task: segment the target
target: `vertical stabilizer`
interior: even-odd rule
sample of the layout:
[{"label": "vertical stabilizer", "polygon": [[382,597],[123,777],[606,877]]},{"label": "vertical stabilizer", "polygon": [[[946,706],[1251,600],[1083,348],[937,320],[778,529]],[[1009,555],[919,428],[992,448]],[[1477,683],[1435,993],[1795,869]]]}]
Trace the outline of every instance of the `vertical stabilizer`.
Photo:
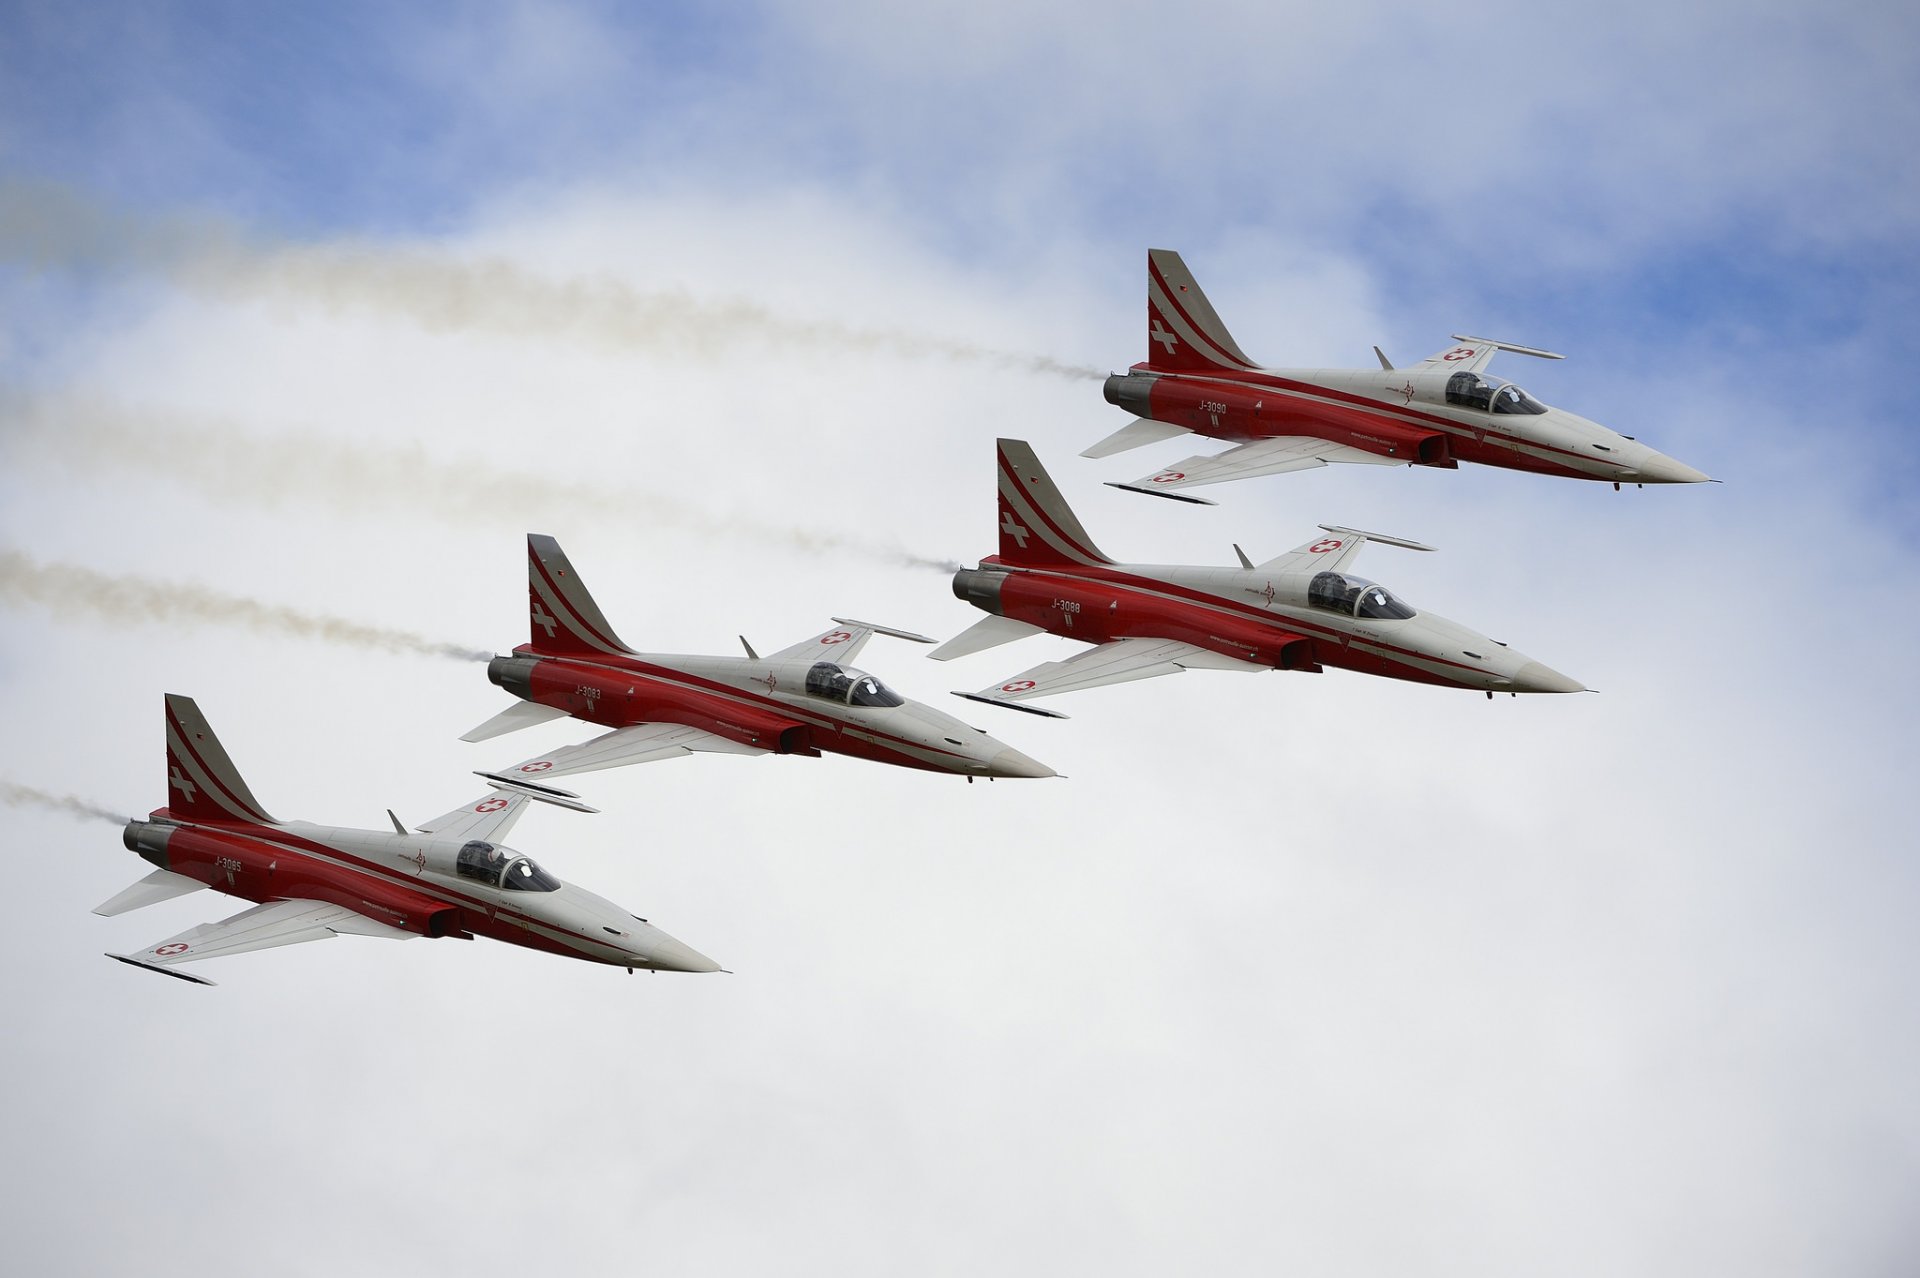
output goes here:
[{"label": "vertical stabilizer", "polygon": [[535,651],[559,655],[624,654],[632,652],[617,637],[557,541],[549,535],[529,534],[527,540],[531,646]]},{"label": "vertical stabilizer", "polygon": [[1148,256],[1148,354],[1146,363],[1155,370],[1249,370],[1258,367],[1242,353],[1177,252],[1150,248]]},{"label": "vertical stabilizer", "polygon": [[164,697],[168,777],[168,808],[182,819],[201,821],[239,821],[270,825],[276,823],[253,796],[192,698],[171,693]]},{"label": "vertical stabilizer", "polygon": [[1113,563],[1093,543],[1026,441],[999,439],[997,460],[999,557],[1007,563],[1023,565],[1101,565]]}]

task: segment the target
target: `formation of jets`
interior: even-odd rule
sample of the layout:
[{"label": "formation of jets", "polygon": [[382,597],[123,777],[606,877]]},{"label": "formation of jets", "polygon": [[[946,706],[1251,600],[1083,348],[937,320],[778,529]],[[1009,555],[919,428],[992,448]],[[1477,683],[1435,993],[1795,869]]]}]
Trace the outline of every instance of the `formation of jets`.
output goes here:
[{"label": "formation of jets", "polygon": [[[200,960],[335,936],[488,938],[632,971],[714,972],[720,965],[629,911],[558,878],[501,841],[532,802],[594,812],[553,778],[695,754],[841,756],[976,779],[1055,777],[1051,768],[955,717],[907,698],[853,663],[875,634],[931,645],[924,635],[839,617],[822,633],[763,657],[742,637],[743,657],[648,653],[622,643],[557,540],[528,535],[529,640],[488,663],[488,679],[517,699],[462,737],[475,743],[548,721],[573,717],[605,729],[598,737],[479,773],[487,793],[411,831],[389,810],[390,832],[277,821],[254,798],[193,699],[165,697],[168,803],[124,827],[124,844],[155,869],[96,909],[109,917],[205,888],[253,902],[252,908],[113,959],[191,982],[213,983],[181,967]],[[996,455],[998,552],[954,573],[953,593],[987,615],[929,654],[945,661],[1045,632],[1091,645],[961,697],[1061,719],[1038,698],[1190,670],[1319,672],[1329,668],[1496,694],[1578,692],[1582,684],[1500,641],[1413,605],[1350,567],[1366,543],[1428,552],[1421,543],[1328,523],[1293,551],[1256,564],[1236,545],[1237,565],[1221,567],[1118,563],[1097,547],[1027,443],[1001,438]],[[1485,370],[1496,351],[1558,360],[1551,352],[1467,336],[1412,368],[1398,369],[1375,347],[1379,369],[1261,369],[1242,353],[1176,252],[1148,251],[1148,359],[1105,381],[1105,397],[1135,419],[1082,454],[1095,459],[1192,433],[1232,444],[1115,487],[1209,505],[1185,489],[1341,462],[1455,468],[1462,462],[1633,485],[1705,482],[1702,472],[1596,423],[1548,405]]]}]

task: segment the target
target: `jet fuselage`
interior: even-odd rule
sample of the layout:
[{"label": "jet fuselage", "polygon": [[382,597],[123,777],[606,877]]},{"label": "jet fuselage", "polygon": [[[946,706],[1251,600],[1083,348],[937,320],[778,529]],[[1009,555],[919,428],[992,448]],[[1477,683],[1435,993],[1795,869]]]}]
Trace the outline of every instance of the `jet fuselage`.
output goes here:
[{"label": "jet fuselage", "polygon": [[[297,822],[270,824],[193,821],[165,807],[125,827],[125,845],[154,865],[247,901],[311,900],[340,906],[390,927],[430,937],[485,937],[576,959],[629,968],[694,972],[719,971],[716,963],[610,901],[551,876],[506,845],[412,833],[370,831]],[[188,952],[192,943],[180,939],[154,952],[164,959]],[[474,811],[483,814],[508,801],[497,797],[476,800]]]},{"label": "jet fuselage", "polygon": [[[1456,387],[1449,399],[1450,371],[1342,369],[1259,369],[1208,371],[1165,371],[1145,362],[1106,380],[1105,398],[1135,415],[1232,442],[1305,435],[1418,465],[1453,468],[1463,461],[1565,477],[1634,484],[1701,482],[1706,475],[1637,441],[1577,415],[1531,399],[1488,396],[1489,408],[1478,407]],[[1170,469],[1143,481],[1169,483],[1185,476]]]},{"label": "jet fuselage", "polygon": [[[1329,666],[1398,679],[1493,692],[1560,692],[1580,690],[1581,685],[1506,645],[1432,613],[1409,609],[1381,587],[1357,575],[1166,565],[1012,566],[995,556],[955,575],[954,593],[985,611],[1037,626],[1053,634],[1097,644],[1131,638],[1170,638],[1257,666],[1315,672]],[[1009,695],[1027,690],[1015,682],[999,689]],[[1339,578],[1337,591],[1328,589],[1328,577]]]},{"label": "jet fuselage", "polygon": [[809,692],[809,676],[821,663],[675,654],[554,656],[521,644],[511,657],[496,658],[488,667],[491,681],[522,699],[563,710],[571,716],[613,728],[646,723],[678,723],[769,752],[813,756],[833,752],[914,769],[984,777],[1049,777],[1053,770],[953,716],[899,696],[874,677],[850,667],[835,667],[837,695]]}]

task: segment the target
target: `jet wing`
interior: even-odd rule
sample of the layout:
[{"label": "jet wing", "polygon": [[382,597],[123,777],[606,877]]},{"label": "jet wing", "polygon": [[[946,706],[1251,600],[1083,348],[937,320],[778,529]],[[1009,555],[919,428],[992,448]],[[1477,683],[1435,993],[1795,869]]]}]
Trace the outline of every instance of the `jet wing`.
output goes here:
[{"label": "jet wing", "polygon": [[220,922],[199,925],[133,955],[108,954],[119,961],[201,984],[214,984],[205,978],[174,970],[180,964],[250,951],[330,938],[343,933],[410,940],[414,934],[380,923],[343,906],[292,898],[255,906]]},{"label": "jet wing", "polygon": [[1337,526],[1319,525],[1325,534],[1287,553],[1258,565],[1262,569],[1277,573],[1339,571],[1354,559],[1363,545],[1370,541],[1421,551],[1433,551],[1433,547],[1405,539]]},{"label": "jet wing", "polygon": [[820,634],[774,653],[767,659],[775,661],[807,660],[814,661],[829,661],[843,665],[851,664],[870,638],[876,633],[917,642],[930,644],[937,641],[924,635],[844,618],[834,618],[836,625]]},{"label": "jet wing", "polygon": [[1455,344],[1423,360],[1418,367],[1427,370],[1442,369],[1451,372],[1463,371],[1479,372],[1499,350],[1551,360],[1563,359],[1562,355],[1536,348],[1471,336],[1453,334]]},{"label": "jet wing", "polygon": [[421,832],[468,840],[501,841],[513,825],[526,810],[533,797],[527,794],[495,790],[418,827]]},{"label": "jet wing", "polygon": [[1096,646],[1063,661],[1045,663],[975,694],[958,694],[973,700],[1012,703],[1105,685],[1178,673],[1189,668],[1223,669],[1259,672],[1268,667],[1231,658],[1181,641],[1149,638],[1128,638]]},{"label": "jet wing", "polygon": [[1256,440],[1215,455],[1191,457],[1131,483],[1109,483],[1118,488],[1206,504],[1202,498],[1177,497],[1177,490],[1203,485],[1313,468],[1334,462],[1385,465],[1406,465],[1405,459],[1384,456],[1317,438],[1288,436]]},{"label": "jet wing", "polygon": [[547,777],[592,771],[682,757],[695,752],[709,752],[754,755],[770,753],[766,748],[736,742],[698,728],[672,723],[648,723],[617,729],[587,741],[534,757],[494,775],[540,784]]}]

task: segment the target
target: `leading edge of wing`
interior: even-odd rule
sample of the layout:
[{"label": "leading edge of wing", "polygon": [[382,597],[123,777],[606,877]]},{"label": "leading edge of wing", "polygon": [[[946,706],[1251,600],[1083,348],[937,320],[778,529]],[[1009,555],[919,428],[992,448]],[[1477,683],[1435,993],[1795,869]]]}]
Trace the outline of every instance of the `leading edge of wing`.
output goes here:
[{"label": "leading edge of wing", "polygon": [[1406,465],[1405,459],[1382,456],[1314,437],[1273,437],[1242,444],[1215,455],[1195,455],[1130,483],[1112,486],[1150,494],[1173,496],[1180,489],[1315,468],[1330,463]]},{"label": "leading edge of wing", "polygon": [[215,984],[206,978],[173,970],[176,965],[229,955],[329,938],[342,933],[411,940],[414,934],[379,922],[344,906],[302,899],[288,899],[259,904],[219,922],[198,925],[134,954],[107,954],[119,962],[202,984]]},{"label": "leading edge of wing", "polygon": [[1192,668],[1264,671],[1267,667],[1235,659],[1175,639],[1129,638],[1098,645],[1063,661],[1045,663],[971,695],[969,699],[1007,704],[1074,691],[1179,673]]}]

